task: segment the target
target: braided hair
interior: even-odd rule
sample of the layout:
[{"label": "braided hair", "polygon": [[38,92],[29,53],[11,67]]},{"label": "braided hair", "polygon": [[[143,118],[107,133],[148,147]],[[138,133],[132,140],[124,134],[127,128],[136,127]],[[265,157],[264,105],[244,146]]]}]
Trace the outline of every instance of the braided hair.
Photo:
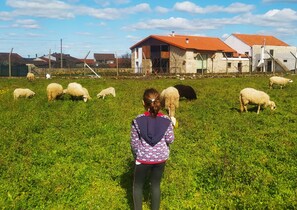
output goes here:
[{"label": "braided hair", "polygon": [[145,90],[143,96],[143,101],[145,109],[150,113],[150,116],[155,117],[156,117],[160,109],[161,109],[160,96],[159,92],[155,89],[153,88],[149,88]]}]

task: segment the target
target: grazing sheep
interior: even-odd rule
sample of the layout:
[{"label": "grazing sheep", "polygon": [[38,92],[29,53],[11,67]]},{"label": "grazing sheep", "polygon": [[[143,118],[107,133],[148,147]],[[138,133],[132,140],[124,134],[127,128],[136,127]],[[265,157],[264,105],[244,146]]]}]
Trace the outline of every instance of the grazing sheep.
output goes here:
[{"label": "grazing sheep", "polygon": [[277,76],[273,76],[269,78],[269,85],[270,89],[272,89],[274,84],[276,85],[280,85],[281,89],[286,85],[289,83],[293,82],[293,80],[286,78]]},{"label": "grazing sheep", "polygon": [[179,84],[174,86],[178,91],[180,96],[180,98],[184,97],[189,100],[193,100],[197,99],[197,96],[195,91],[191,86]]},{"label": "grazing sheep", "polygon": [[99,93],[97,94],[97,98],[101,98],[101,96],[104,100],[105,96],[109,95],[113,95],[115,97],[116,96],[115,89],[116,88],[110,87],[105,89],[104,89]]},{"label": "grazing sheep", "polygon": [[83,88],[81,84],[74,82],[68,84],[67,89],[65,89],[64,88],[63,93],[68,94],[70,95],[72,100],[78,100],[83,99],[86,103],[88,99],[92,99],[91,98],[86,88]]},{"label": "grazing sheep", "polygon": [[35,75],[33,73],[29,72],[28,72],[26,77],[27,77],[28,82],[29,81],[31,81],[35,80]]},{"label": "grazing sheep", "polygon": [[47,89],[46,87],[48,101],[52,101],[53,100],[58,99],[64,94],[62,85],[61,85],[57,83],[50,83],[47,87]]},{"label": "grazing sheep", "polygon": [[167,110],[170,117],[174,117],[175,113],[175,109],[179,107],[179,100],[180,96],[178,90],[174,87],[168,87],[161,92],[160,96],[161,106],[165,108]]},{"label": "grazing sheep", "polygon": [[270,98],[268,94],[262,91],[257,90],[252,88],[245,88],[240,91],[240,98],[239,96],[240,104],[240,111],[242,112],[245,110],[247,113],[247,105],[249,104],[253,104],[258,105],[257,114],[259,114],[260,108],[261,106],[265,107],[269,106],[271,110],[277,109],[276,108],[276,106],[274,102],[269,100],[271,99]]},{"label": "grazing sheep", "polygon": [[83,89],[83,90],[87,99],[90,100],[91,99],[90,95],[88,91],[84,86]]},{"label": "grazing sheep", "polygon": [[25,98],[32,98],[35,94],[32,90],[25,88],[18,88],[16,89],[15,89],[13,93],[14,99],[17,99],[22,97]]},{"label": "grazing sheep", "polygon": [[45,75],[46,79],[50,79],[51,77],[52,76],[48,73]]}]

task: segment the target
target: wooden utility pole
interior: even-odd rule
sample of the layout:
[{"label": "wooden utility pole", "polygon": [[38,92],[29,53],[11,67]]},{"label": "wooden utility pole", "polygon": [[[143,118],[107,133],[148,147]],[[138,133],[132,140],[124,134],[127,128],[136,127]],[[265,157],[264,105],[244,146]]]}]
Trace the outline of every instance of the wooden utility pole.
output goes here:
[{"label": "wooden utility pole", "polygon": [[119,75],[119,71],[118,60],[118,56],[116,52],[115,56],[116,54],[116,62],[117,74],[117,78]]},{"label": "wooden utility pole", "polygon": [[60,60],[61,63],[61,66],[59,67],[63,68],[63,62],[62,49],[62,38],[60,41],[61,48],[61,52],[60,55],[61,53],[60,58],[61,62]]},{"label": "wooden utility pole", "polygon": [[11,72],[11,57],[13,49],[12,47],[10,54],[9,55],[9,76],[10,78],[12,73]]},{"label": "wooden utility pole", "polygon": [[49,51],[49,57],[48,55],[49,63],[49,72],[51,69],[51,48]]}]

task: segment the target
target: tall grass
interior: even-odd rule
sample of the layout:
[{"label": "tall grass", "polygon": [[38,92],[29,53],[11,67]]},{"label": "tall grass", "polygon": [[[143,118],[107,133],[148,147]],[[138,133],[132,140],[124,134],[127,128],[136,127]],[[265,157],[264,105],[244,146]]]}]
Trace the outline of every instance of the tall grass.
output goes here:
[{"label": "tall grass", "polygon": [[[145,88],[154,87],[159,90],[179,83],[190,85],[197,91],[198,99],[194,101],[181,100],[176,115],[179,125],[175,132],[176,138],[171,148],[171,155],[166,167],[162,184],[162,196],[161,209],[297,209],[297,162],[297,115],[297,95],[296,88],[297,84],[293,83],[283,89],[269,89],[267,76],[259,77],[217,78],[196,79],[180,81],[175,79],[57,79],[50,80],[39,79],[30,83],[24,78],[0,79],[0,188],[0,205],[2,209],[132,209],[132,185],[133,161],[130,149],[130,122],[138,114],[142,112],[141,98]],[[93,99],[85,103],[81,101],[71,101],[67,96],[62,100],[51,102],[47,101],[45,89],[49,82],[58,82],[65,87],[72,81],[79,82],[88,89]],[[260,114],[256,115],[256,109],[250,106],[248,113],[240,113],[238,99],[240,90],[245,87],[252,87],[263,90],[269,94],[272,100],[276,102],[277,108],[273,113],[268,109],[261,110]],[[13,100],[12,93],[16,87],[28,87],[37,93],[33,99]],[[97,100],[96,95],[100,90],[110,86],[115,87],[117,96]],[[149,209],[149,188],[145,185],[144,208]]]}]

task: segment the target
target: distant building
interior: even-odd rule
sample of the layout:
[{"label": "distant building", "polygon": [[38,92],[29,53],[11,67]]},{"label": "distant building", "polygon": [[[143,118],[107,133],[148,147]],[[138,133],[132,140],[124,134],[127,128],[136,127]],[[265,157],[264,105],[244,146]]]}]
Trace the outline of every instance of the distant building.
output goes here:
[{"label": "distant building", "polygon": [[181,35],[176,35],[173,33],[167,36],[152,35],[142,40],[131,47],[132,56],[131,57],[132,67],[135,73],[217,73],[240,72],[248,72],[249,60],[245,55],[240,55],[233,49],[218,38],[212,37],[193,36]]},{"label": "distant building", "polygon": [[94,58],[96,66],[102,66],[107,65],[107,66],[111,64],[115,64],[116,63],[115,60],[115,55],[113,54],[106,54],[98,53],[94,53]]},{"label": "distant building", "polygon": [[254,71],[273,72],[294,70],[296,60],[294,54],[296,57],[296,47],[290,46],[286,43],[280,40],[273,36],[264,35],[244,34],[233,34],[226,38],[224,42],[241,54],[245,54],[249,56],[251,60],[251,70]]},{"label": "distant building", "polygon": [[0,53],[0,76],[26,76],[28,72],[28,68],[26,65],[26,59],[25,59],[18,54],[16,53]]},{"label": "distant building", "polygon": [[[70,54],[62,54],[62,56],[61,57],[61,53],[55,53],[51,54],[51,57],[53,57],[56,59],[56,62],[54,62],[54,68],[58,68],[61,67],[61,63],[63,68],[74,68],[82,64],[83,63],[80,59],[70,56]],[[62,58],[62,63],[61,61]],[[54,58],[50,58],[52,59]]]}]

